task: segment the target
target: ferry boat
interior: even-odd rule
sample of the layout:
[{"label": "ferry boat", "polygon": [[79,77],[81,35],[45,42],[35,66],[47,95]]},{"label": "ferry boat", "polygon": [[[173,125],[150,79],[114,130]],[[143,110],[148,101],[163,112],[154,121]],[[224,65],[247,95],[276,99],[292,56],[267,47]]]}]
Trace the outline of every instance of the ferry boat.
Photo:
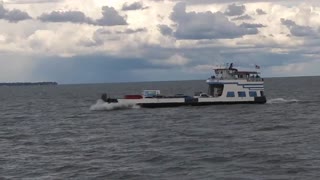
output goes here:
[{"label": "ferry boat", "polygon": [[208,85],[208,92],[206,93],[199,92],[194,94],[194,96],[189,96],[180,94],[172,96],[165,96],[161,95],[160,90],[144,90],[142,95],[126,95],[122,98],[116,99],[107,97],[107,94],[102,94],[101,99],[107,103],[116,103],[123,104],[136,105],[147,108],[169,107],[186,106],[202,106],[206,105],[229,104],[263,104],[267,102],[266,97],[264,93],[264,79],[260,77],[259,72],[257,71],[238,71],[238,69],[234,68],[232,62],[230,66],[214,69],[215,74],[205,81]]}]

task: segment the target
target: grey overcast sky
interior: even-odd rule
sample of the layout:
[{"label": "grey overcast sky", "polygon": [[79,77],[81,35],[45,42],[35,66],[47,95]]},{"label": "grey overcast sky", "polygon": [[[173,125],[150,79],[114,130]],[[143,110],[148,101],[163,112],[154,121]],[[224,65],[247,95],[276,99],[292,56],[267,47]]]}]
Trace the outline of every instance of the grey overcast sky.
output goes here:
[{"label": "grey overcast sky", "polygon": [[91,83],[172,80],[204,79],[211,75],[213,67],[232,62],[237,66],[247,69],[253,69],[256,64],[260,66],[264,77],[320,75],[320,2],[313,0],[308,1],[294,0],[287,1],[275,0],[187,0],[183,1],[173,0],[105,0],[2,0],[0,6],[0,82],[35,81],[56,81],[60,83]]}]

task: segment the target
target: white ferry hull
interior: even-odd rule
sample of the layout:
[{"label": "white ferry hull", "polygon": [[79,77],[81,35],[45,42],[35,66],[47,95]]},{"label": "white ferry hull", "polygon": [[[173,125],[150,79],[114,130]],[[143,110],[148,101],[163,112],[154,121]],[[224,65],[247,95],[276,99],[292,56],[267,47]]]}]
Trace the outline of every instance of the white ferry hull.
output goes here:
[{"label": "white ferry hull", "polygon": [[111,103],[115,103],[128,104],[137,105],[141,107],[148,108],[156,108],[169,107],[190,106],[201,106],[214,105],[235,104],[262,104],[266,103],[266,97],[264,96],[262,97],[258,97],[246,98],[240,99],[240,98],[229,100],[224,100],[221,98],[168,98],[155,98],[133,99],[113,99],[113,102],[109,102]]}]

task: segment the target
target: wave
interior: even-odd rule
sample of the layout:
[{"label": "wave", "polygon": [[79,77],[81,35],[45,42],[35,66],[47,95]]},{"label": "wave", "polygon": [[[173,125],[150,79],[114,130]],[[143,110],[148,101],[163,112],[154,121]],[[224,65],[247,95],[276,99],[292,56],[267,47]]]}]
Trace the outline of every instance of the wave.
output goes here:
[{"label": "wave", "polygon": [[267,103],[270,104],[276,104],[291,103],[296,103],[300,102],[299,100],[295,99],[288,99],[280,98],[277,98],[273,99],[267,100]]},{"label": "wave", "polygon": [[256,130],[257,131],[266,131],[281,130],[290,129],[290,126],[280,125],[274,125],[276,126],[267,127],[263,127]]},{"label": "wave", "polygon": [[138,105],[129,103],[107,103],[100,99],[98,100],[97,100],[96,104],[92,105],[90,108],[91,111],[108,111],[115,110],[128,109],[132,109],[141,108]]}]

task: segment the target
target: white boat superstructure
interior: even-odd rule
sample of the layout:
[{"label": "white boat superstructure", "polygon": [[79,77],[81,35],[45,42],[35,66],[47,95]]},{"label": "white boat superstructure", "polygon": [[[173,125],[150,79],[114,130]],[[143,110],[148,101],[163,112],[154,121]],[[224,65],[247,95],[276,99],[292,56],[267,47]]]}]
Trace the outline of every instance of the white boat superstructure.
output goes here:
[{"label": "white boat superstructure", "polygon": [[215,76],[210,77],[206,82],[208,85],[208,93],[197,92],[194,96],[180,95],[168,96],[164,96],[160,94],[160,90],[144,90],[142,95],[126,95],[124,98],[114,99],[107,98],[106,94],[102,95],[102,99],[106,102],[111,103],[119,103],[139,105],[139,106],[152,108],[159,107],[165,107],[184,106],[188,105],[197,106],[205,105],[224,104],[262,104],[266,103],[266,98],[264,94],[264,79],[260,77],[259,72],[255,71],[239,71],[233,67],[233,63],[228,67],[215,69]]},{"label": "white boat superstructure", "polygon": [[208,93],[209,97],[205,98],[199,96],[199,102],[210,102],[213,100],[216,102],[245,102],[258,101],[259,98],[259,102],[263,103],[266,99],[264,95],[264,79],[260,77],[258,71],[239,71],[231,66],[229,68],[225,68],[215,69],[216,76],[213,76],[206,81],[209,86]]}]

